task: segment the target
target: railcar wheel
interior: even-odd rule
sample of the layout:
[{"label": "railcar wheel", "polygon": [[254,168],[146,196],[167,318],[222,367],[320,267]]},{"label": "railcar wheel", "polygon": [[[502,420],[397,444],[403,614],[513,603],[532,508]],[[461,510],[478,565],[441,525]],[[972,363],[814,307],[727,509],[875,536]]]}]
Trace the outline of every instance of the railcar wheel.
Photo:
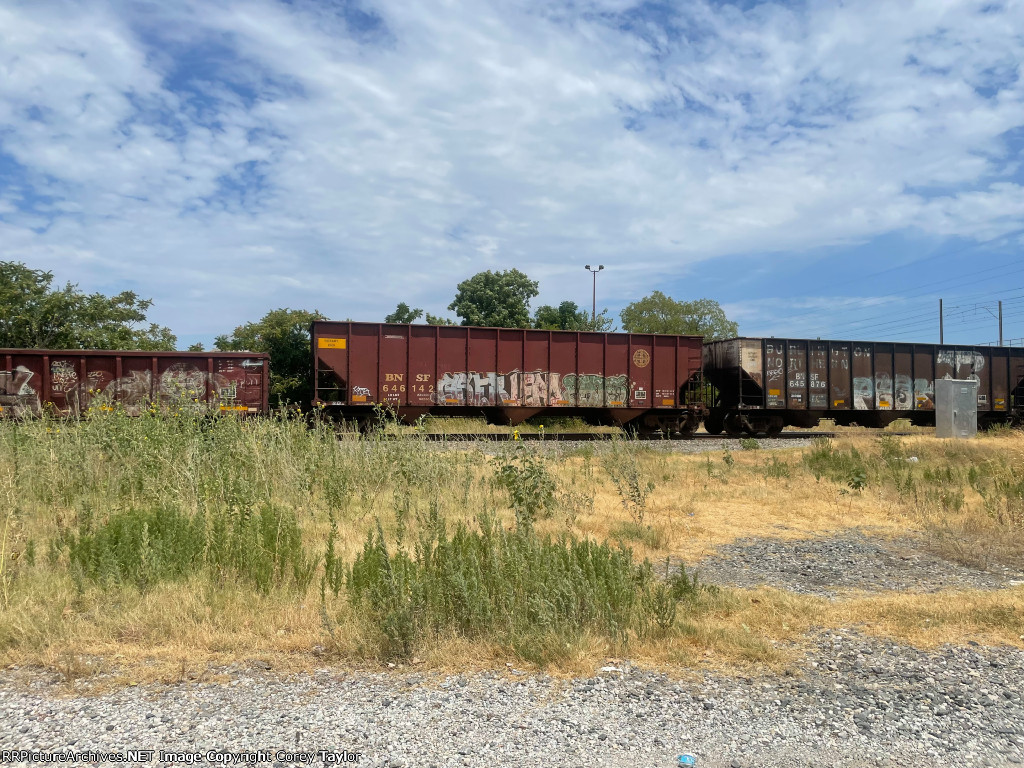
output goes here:
[{"label": "railcar wheel", "polygon": [[736,413],[729,413],[724,418],[723,423],[723,427],[727,435],[734,437],[740,437],[745,436],[746,432],[741,415]]}]

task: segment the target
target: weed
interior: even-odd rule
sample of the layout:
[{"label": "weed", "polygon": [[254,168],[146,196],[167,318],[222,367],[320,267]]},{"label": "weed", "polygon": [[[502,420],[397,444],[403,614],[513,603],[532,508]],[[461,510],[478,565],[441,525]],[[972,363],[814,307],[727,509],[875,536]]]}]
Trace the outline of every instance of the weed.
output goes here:
[{"label": "weed", "polygon": [[858,468],[853,470],[847,479],[846,483],[851,490],[859,491],[864,489],[867,485],[867,476],[864,470]]},{"label": "weed", "polygon": [[761,448],[760,444],[757,439],[751,437],[740,439],[740,445],[743,450],[757,450]]},{"label": "weed", "polygon": [[97,582],[130,583],[143,590],[163,581],[179,580],[206,567],[220,578],[228,574],[246,579],[262,592],[289,581],[302,593],[307,588],[317,564],[305,555],[295,516],[268,504],[256,509],[210,510],[208,514],[188,515],[172,504],[166,503],[146,509],[131,509],[112,513],[98,520],[89,504],[83,505],[77,516],[77,526],[60,529],[56,542],[56,553],[65,550],[70,567],[81,577]]},{"label": "weed", "polygon": [[905,461],[908,455],[905,448],[904,444],[898,436],[890,435],[882,435],[877,438],[881,460],[886,464],[891,465]]},{"label": "weed", "polygon": [[594,510],[594,490],[577,490],[569,489],[559,494],[559,504],[565,512],[565,521],[567,526],[574,526],[580,515],[591,514]]},{"label": "weed", "polygon": [[517,525],[524,528],[531,528],[538,516],[547,514],[554,508],[556,484],[540,456],[522,443],[512,443],[510,449],[499,455],[495,460],[495,482],[509,493],[511,504],[516,516]]},{"label": "weed", "polygon": [[765,477],[769,479],[777,479],[788,478],[790,475],[790,470],[787,463],[778,459],[776,456],[771,456],[762,471]]},{"label": "weed", "polygon": [[660,526],[645,525],[631,521],[625,521],[613,527],[611,531],[611,536],[620,541],[631,541],[642,544],[652,550],[662,550],[667,548],[669,544],[669,537],[666,531]]},{"label": "weed", "polygon": [[607,454],[605,460],[605,468],[619,495],[623,506],[636,526],[642,526],[647,510],[647,500],[655,485],[641,466],[636,448],[627,442],[617,442],[614,450]]},{"label": "weed", "polygon": [[867,486],[867,469],[863,457],[853,445],[847,450],[837,449],[830,439],[817,439],[803,457],[803,462],[818,479],[825,477],[835,482],[844,484],[855,490],[859,490]]}]

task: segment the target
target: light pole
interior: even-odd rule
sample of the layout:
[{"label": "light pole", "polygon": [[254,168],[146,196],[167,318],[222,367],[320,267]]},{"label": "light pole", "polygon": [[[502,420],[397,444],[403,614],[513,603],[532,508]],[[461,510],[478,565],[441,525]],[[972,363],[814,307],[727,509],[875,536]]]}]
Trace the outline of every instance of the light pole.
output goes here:
[{"label": "light pole", "polygon": [[604,269],[604,265],[599,265],[597,269],[591,269],[590,264],[585,265],[585,269],[592,273],[593,277],[592,306],[592,323],[596,323],[596,276],[598,272]]}]

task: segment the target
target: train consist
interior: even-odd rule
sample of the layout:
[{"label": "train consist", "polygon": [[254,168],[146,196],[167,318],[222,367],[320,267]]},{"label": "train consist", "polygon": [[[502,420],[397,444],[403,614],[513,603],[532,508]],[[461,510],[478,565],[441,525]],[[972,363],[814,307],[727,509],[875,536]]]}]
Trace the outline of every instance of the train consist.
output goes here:
[{"label": "train consist", "polygon": [[135,351],[0,349],[0,416],[17,417],[39,415],[45,410],[57,415],[80,416],[91,407],[106,408],[121,407],[133,416],[160,404],[179,403],[203,404],[212,410],[252,414],[269,412],[269,357],[263,354],[223,352],[205,353]]},{"label": "train consist", "polygon": [[[962,346],[802,339],[738,338],[705,343],[697,336],[316,321],[311,326],[312,405],[336,417],[368,425],[380,404],[392,409],[409,424],[424,415],[483,416],[491,423],[516,425],[531,417],[574,416],[592,424],[616,425],[641,434],[687,436],[703,424],[711,434],[772,435],[787,426],[812,427],[825,417],[839,424],[882,427],[901,417],[919,425],[935,425],[935,381],[945,379],[969,379],[978,382],[978,426],[1024,423],[1024,348]],[[4,349],[0,351],[0,416],[29,416],[45,411],[77,416],[92,406],[119,406],[134,414],[160,403],[188,400],[218,411],[268,413],[269,357],[253,353],[210,353],[28,350]]]},{"label": "train consist", "polygon": [[492,423],[515,425],[535,416],[577,416],[592,424],[618,425],[643,433],[687,434],[699,427],[705,408],[699,398],[702,340],[699,336],[580,332],[466,327],[318,321],[311,326],[314,385],[313,404],[339,417],[365,423],[373,416],[375,404],[386,404],[409,423],[426,414],[457,416],[482,415]]},{"label": "train consist", "polygon": [[840,425],[883,427],[897,419],[908,419],[916,425],[935,425],[935,381],[947,378],[978,381],[978,426],[984,428],[1000,423],[1020,423],[1024,418],[1024,348],[764,338],[737,338],[704,344],[703,371],[705,379],[717,390],[704,424],[707,432],[732,434],[775,434],[786,426],[812,427],[825,417]]}]

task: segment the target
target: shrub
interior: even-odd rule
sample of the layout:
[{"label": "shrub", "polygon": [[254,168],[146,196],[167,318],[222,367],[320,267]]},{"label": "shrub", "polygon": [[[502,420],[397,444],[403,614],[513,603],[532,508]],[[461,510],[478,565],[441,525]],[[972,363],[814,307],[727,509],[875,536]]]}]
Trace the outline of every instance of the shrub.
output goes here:
[{"label": "shrub", "polygon": [[664,585],[654,579],[649,562],[634,566],[629,550],[564,536],[557,540],[539,537],[528,527],[506,531],[490,516],[481,516],[476,532],[461,523],[449,534],[444,523],[435,516],[425,522],[413,553],[387,546],[381,526],[369,534],[344,581],[351,604],[368,615],[379,634],[382,654],[395,658],[407,658],[425,638],[447,632],[472,637],[486,636],[517,649],[539,632],[562,639],[561,648],[588,630],[622,643],[632,633],[644,633],[665,620]]},{"label": "shrub", "polygon": [[830,439],[817,439],[803,457],[803,462],[818,480],[825,477],[835,482],[845,484],[856,490],[867,486],[867,469],[863,458],[856,448],[850,447],[848,451],[838,450]]}]

